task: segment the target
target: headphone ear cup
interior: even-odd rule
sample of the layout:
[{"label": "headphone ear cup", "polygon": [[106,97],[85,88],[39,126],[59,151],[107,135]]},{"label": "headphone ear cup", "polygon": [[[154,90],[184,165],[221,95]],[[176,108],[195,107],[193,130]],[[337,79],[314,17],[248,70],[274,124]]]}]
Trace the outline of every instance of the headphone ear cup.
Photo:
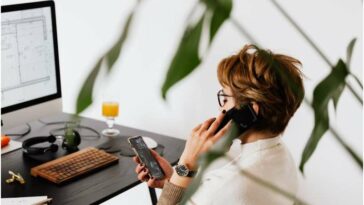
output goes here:
[{"label": "headphone ear cup", "polygon": [[77,147],[81,142],[81,137],[79,133],[75,130],[72,130],[72,135],[66,136],[65,137],[65,138],[62,144],[62,147],[67,149],[68,150],[78,150],[78,147]]},{"label": "headphone ear cup", "polygon": [[78,146],[81,142],[81,137],[78,131],[74,130],[73,129],[74,137],[74,142],[75,146]]},{"label": "headphone ear cup", "polygon": [[56,144],[51,144],[49,148],[49,151],[53,152],[57,152],[58,150],[58,145]]},{"label": "headphone ear cup", "polygon": [[56,141],[56,137],[54,135],[50,135],[48,138],[48,142],[53,143]]}]

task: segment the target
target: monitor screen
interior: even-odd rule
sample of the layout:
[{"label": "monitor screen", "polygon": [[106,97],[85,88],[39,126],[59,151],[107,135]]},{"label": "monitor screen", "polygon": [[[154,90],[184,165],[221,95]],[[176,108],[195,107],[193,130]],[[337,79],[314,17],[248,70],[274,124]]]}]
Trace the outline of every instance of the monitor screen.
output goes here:
[{"label": "monitor screen", "polygon": [[29,4],[2,6],[1,23],[1,73],[1,106],[2,114],[47,101],[61,97],[58,57],[58,53],[54,12],[51,12],[54,8],[52,0],[47,2],[39,2],[35,4]]}]

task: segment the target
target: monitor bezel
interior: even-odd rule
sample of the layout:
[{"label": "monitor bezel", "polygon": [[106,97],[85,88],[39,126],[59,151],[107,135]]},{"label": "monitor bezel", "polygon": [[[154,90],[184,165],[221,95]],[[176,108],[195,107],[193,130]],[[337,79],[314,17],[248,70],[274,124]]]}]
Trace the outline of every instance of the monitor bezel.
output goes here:
[{"label": "monitor bezel", "polygon": [[8,5],[1,6],[1,13],[31,9],[50,7],[51,13],[53,41],[54,57],[55,65],[56,81],[57,93],[49,95],[34,99],[24,102],[8,106],[0,109],[2,114],[3,114],[18,110],[29,107],[35,105],[47,102],[52,100],[57,99],[62,97],[60,77],[59,60],[58,50],[57,31],[56,24],[55,5],[53,1],[43,1],[37,2],[18,4]]}]

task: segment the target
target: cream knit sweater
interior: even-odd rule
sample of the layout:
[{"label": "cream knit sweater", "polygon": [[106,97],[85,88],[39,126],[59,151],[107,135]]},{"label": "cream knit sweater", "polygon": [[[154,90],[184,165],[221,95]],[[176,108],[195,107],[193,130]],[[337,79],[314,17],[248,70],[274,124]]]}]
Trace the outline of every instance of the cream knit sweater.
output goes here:
[{"label": "cream knit sweater", "polygon": [[[197,191],[190,200],[188,204],[207,205],[231,205],[235,204],[250,205],[292,205],[294,202],[286,198],[257,183],[245,176],[240,174],[238,166],[248,172],[293,194],[296,194],[298,185],[297,172],[296,166],[292,158],[290,153],[279,136],[278,137],[256,141],[252,143],[241,144],[239,140],[235,140],[228,153],[233,160],[229,161],[224,159],[221,159],[214,163],[211,168],[203,177],[202,183]],[[160,205],[178,204],[183,196],[184,189],[168,182],[165,185],[158,203]]]}]

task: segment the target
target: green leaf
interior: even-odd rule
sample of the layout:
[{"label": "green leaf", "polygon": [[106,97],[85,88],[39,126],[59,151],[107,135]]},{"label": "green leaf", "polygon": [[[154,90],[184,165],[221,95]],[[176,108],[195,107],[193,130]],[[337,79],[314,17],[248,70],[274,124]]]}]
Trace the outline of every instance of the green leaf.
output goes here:
[{"label": "green leaf", "polygon": [[183,197],[181,205],[182,204],[186,204],[186,203],[193,195],[197,190],[199,187],[201,183],[203,174],[210,164],[217,159],[223,156],[227,152],[231,145],[233,140],[239,136],[239,133],[237,125],[233,122],[232,127],[224,137],[218,142],[213,146],[211,150],[203,155],[199,158],[199,172],[194,178],[192,182],[188,187]]},{"label": "green leaf", "polygon": [[345,84],[341,85],[340,84],[334,92],[333,95],[332,99],[333,98],[334,107],[335,111],[337,109],[337,105],[340,97],[345,87]]},{"label": "green leaf", "polygon": [[162,88],[162,95],[163,99],[166,99],[166,94],[169,89],[176,83],[181,80],[189,74],[200,64],[201,60],[198,54],[199,43],[202,31],[202,26],[205,15],[203,15],[199,20],[197,24],[193,26],[189,26],[185,31],[181,41],[171,63],[169,68],[164,82]]},{"label": "green leaf", "polygon": [[84,110],[90,105],[92,104],[92,98],[93,88],[95,81],[100,69],[103,58],[101,58],[97,63],[89,74],[82,87],[78,95],[78,97],[76,103],[76,113],[78,114],[82,112]]},{"label": "green leaf", "polygon": [[[344,89],[346,84],[345,83],[345,78],[343,83],[338,84],[336,89],[333,93],[332,97],[334,105],[335,110],[336,110],[339,99]],[[345,76],[349,74],[346,64],[341,60],[339,60],[339,61],[335,67],[333,68],[336,69],[342,69],[344,71],[345,69],[347,73],[342,73],[346,75]]]},{"label": "green leaf", "polygon": [[[197,174],[194,178],[192,182],[188,187],[186,191],[183,196],[181,203],[183,205],[187,203],[191,198],[195,192],[196,192],[200,185],[202,180],[203,173],[205,172],[206,168],[207,167],[204,167],[200,166],[200,168]],[[191,204],[193,204],[192,202]]]},{"label": "green leaf", "polygon": [[[352,39],[347,48],[347,51],[346,64],[349,70],[350,70],[350,66],[352,54],[356,40],[356,38],[355,38],[353,39]],[[362,89],[363,89],[363,86],[361,82],[357,76],[356,76],[352,73],[349,74],[355,79],[355,80]]]},{"label": "green leaf", "polygon": [[329,100],[333,99],[336,104],[338,100],[342,91],[342,87],[345,86],[345,79],[348,74],[348,70],[344,62],[340,59],[337,64],[333,68],[330,74],[315,87],[313,94],[313,99],[312,106],[314,110],[315,122],[314,128],[302,154],[300,165],[299,167],[302,173],[304,173],[304,166],[311,156],[315,150],[320,140],[329,127],[328,106]]},{"label": "green leaf", "polygon": [[[203,27],[203,21],[206,16],[206,10],[205,13],[199,20],[195,26],[190,26],[186,29],[181,41],[175,54],[172,61],[167,73],[166,78],[163,84],[162,89],[162,95],[163,99],[166,99],[166,95],[169,89],[175,84],[187,76],[200,64],[201,60],[198,54],[199,44]],[[229,18],[232,8],[232,0],[201,0],[201,2],[205,3],[208,11],[212,13],[212,16],[210,20],[210,39],[209,43],[211,43],[217,32],[225,20]]]},{"label": "green leaf", "polygon": [[346,63],[348,68],[350,67],[351,59],[353,50],[356,40],[356,38],[355,38],[353,39],[352,39],[347,48],[347,52]]},{"label": "green leaf", "polygon": [[107,53],[105,57],[106,57],[108,65],[108,71],[110,71],[115,62],[118,58],[120,56],[121,50],[124,44],[124,43],[128,36],[129,32],[130,25],[132,21],[134,14],[135,8],[128,17],[121,34],[118,40],[113,46]]},{"label": "green leaf", "polygon": [[123,45],[127,38],[129,31],[130,26],[135,12],[140,3],[139,0],[128,17],[121,34],[118,40],[109,50],[106,54],[101,57],[94,67],[84,83],[83,84],[78,96],[76,103],[76,113],[79,114],[89,106],[92,104],[92,96],[94,83],[97,76],[99,72],[101,66],[101,62],[105,59],[107,63],[108,72],[110,72],[114,64],[120,55]]},{"label": "green leaf", "polygon": [[210,44],[211,42],[215,36],[215,35],[221,26],[224,22],[226,20],[230,17],[230,14],[233,6],[233,2],[230,0],[205,0],[201,1],[204,2],[209,10],[212,12],[212,15],[210,23]]}]

